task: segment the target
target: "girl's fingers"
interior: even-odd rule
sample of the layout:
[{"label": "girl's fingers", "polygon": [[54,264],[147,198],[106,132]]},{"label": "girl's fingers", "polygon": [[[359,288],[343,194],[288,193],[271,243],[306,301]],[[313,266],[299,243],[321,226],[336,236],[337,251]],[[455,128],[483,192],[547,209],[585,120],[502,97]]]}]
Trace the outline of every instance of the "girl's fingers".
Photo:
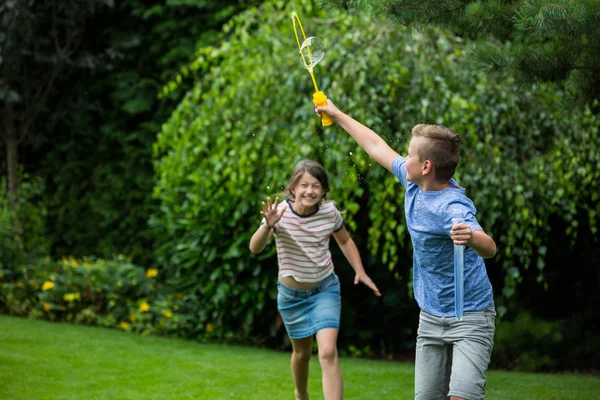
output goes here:
[{"label": "girl's fingers", "polygon": [[377,297],[381,295],[377,287],[371,279],[369,278],[365,283],[369,288],[373,290]]}]

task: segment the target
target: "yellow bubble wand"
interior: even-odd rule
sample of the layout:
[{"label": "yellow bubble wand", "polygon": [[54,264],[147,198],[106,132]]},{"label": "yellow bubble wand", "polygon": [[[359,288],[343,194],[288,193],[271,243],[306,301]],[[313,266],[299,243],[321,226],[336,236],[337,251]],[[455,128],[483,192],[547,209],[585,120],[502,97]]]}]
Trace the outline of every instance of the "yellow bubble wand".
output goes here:
[{"label": "yellow bubble wand", "polygon": [[[327,98],[323,92],[319,90],[313,71],[314,66],[322,59],[324,54],[322,53],[313,57],[313,53],[310,49],[314,42],[320,41],[317,37],[311,37],[307,38],[304,31],[300,20],[296,12],[293,12],[291,16],[295,35],[299,51],[304,67],[308,70],[315,88],[315,92],[313,95],[313,103],[317,106],[323,106],[327,105]],[[330,126],[333,122],[326,113],[321,113],[322,121],[322,126]],[[302,34],[303,40],[302,44],[300,43],[296,23],[296,21]]]}]

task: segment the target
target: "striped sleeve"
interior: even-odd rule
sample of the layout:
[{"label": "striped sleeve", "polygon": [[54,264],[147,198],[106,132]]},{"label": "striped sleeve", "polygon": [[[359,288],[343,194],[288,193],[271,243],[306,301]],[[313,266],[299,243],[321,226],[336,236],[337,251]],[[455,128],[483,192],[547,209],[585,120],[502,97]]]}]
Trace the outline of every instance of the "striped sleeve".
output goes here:
[{"label": "striped sleeve", "polygon": [[344,226],[344,221],[342,216],[340,212],[337,208],[334,207],[335,212],[334,219],[334,232],[337,232],[341,230]]}]

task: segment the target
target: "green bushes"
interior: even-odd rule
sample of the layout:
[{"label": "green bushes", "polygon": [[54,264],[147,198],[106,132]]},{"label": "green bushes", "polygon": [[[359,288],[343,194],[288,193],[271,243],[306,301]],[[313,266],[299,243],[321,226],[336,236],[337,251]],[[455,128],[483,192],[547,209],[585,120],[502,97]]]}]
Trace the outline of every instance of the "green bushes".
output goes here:
[{"label": "green bushes", "polygon": [[495,336],[494,351],[491,363],[492,368],[511,369],[525,371],[533,371],[550,370],[558,364],[562,350],[560,346],[564,339],[562,322],[553,322],[545,321],[535,318],[529,312],[520,312],[512,322],[504,320],[498,323]]},{"label": "green bushes", "polygon": [[29,259],[46,255],[48,251],[48,238],[46,234],[46,227],[45,218],[47,214],[47,204],[44,197],[44,182],[38,177],[31,177],[26,174],[21,174],[18,200],[14,202],[7,190],[6,177],[1,177],[0,182],[0,270],[18,265]]},{"label": "green bushes", "polygon": [[194,312],[197,302],[192,298],[183,294],[177,294],[162,286],[157,279],[158,270],[151,268],[146,270],[131,263],[122,256],[110,260],[87,258],[82,259],[64,258],[58,262],[44,259],[12,269],[2,269],[0,276],[0,312],[14,315],[59,321],[114,327],[143,334],[153,334],[169,336],[201,338],[212,336],[213,329],[210,323],[198,326],[198,319]]}]

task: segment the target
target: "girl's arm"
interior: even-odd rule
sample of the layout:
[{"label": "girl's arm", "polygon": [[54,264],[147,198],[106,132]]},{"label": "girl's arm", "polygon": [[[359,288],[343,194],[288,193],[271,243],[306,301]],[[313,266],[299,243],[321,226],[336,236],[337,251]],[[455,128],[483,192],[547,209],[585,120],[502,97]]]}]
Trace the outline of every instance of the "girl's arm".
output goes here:
[{"label": "girl's arm", "polygon": [[253,254],[257,254],[261,252],[265,247],[272,235],[273,229],[267,226],[267,223],[261,225],[253,235],[250,241],[250,245],[249,246],[250,250]]},{"label": "girl's arm", "polygon": [[263,209],[260,213],[264,218],[265,223],[261,225],[253,235],[250,241],[250,251],[254,254],[260,253],[264,248],[272,235],[273,227],[282,217],[286,209],[283,206],[279,212],[278,209],[278,204],[279,200],[276,196],[275,203],[271,203],[271,198],[267,196],[267,204],[263,200],[262,205]]},{"label": "girl's arm", "polygon": [[355,243],[349,235],[344,226],[338,231],[333,233],[333,235],[344,255],[355,271],[356,275],[353,283],[357,284],[361,282],[373,290],[376,296],[381,296],[379,290],[366,273],[362,264],[361,258]]}]

